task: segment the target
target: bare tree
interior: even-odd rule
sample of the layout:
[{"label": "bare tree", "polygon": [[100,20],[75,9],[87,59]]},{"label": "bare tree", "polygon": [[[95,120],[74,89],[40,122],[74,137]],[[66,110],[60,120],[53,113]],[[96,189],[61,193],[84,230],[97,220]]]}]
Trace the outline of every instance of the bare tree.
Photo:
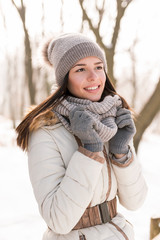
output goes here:
[{"label": "bare tree", "polygon": [[[5,93],[3,99],[2,108],[3,106],[2,112],[6,115],[12,119],[13,127],[14,129],[15,127],[16,113],[14,105],[16,105],[15,101],[12,100],[17,98],[15,93],[16,89],[13,83],[15,81],[12,81],[14,78],[17,79],[17,73],[16,69],[14,65],[15,64],[17,63],[16,59],[12,63],[12,61],[11,57],[6,48],[5,54],[6,68],[5,88]],[[3,26],[6,33],[8,29],[7,28],[6,19],[1,7],[0,5],[0,11],[2,18],[3,22]]]},{"label": "bare tree", "polygon": [[84,4],[85,0],[79,0],[79,3],[81,7],[83,15],[83,21],[87,21],[91,30],[92,30],[96,38],[97,42],[103,49],[106,55],[108,68],[108,72],[111,79],[114,85],[116,85],[116,80],[114,76],[114,70],[113,72],[114,66],[114,58],[115,50],[119,33],[120,31],[120,26],[121,20],[124,14],[126,9],[131,1],[125,1],[126,3],[125,5],[121,3],[125,2],[123,1],[117,0],[117,16],[115,20],[115,24],[111,41],[110,47],[107,47],[103,42],[103,40],[100,34],[100,28],[103,18],[105,11],[105,0],[103,0],[103,3],[101,8],[96,5],[96,9],[98,13],[99,17],[99,20],[96,27],[93,25],[92,20],[88,15],[87,13],[87,9],[84,8]]},{"label": "bare tree", "polygon": [[15,7],[19,15],[22,22],[25,37],[24,41],[25,49],[25,71],[26,81],[28,86],[30,99],[31,104],[35,104],[35,87],[33,81],[33,75],[32,58],[32,52],[30,40],[28,31],[26,25],[26,9],[24,5],[23,0],[21,0],[21,5],[19,8],[14,1],[15,0],[11,0],[11,1]]},{"label": "bare tree", "polygon": [[[5,31],[7,32],[6,19],[4,14],[3,13],[1,5],[0,6],[0,14],[2,18],[3,26]],[[1,115],[3,111],[4,113],[4,106],[6,105],[7,101],[6,102],[7,98],[7,94],[6,93],[2,100],[1,113]],[[7,70],[7,75],[10,74],[9,73],[8,69],[9,69],[10,65],[10,59],[6,51],[5,61],[6,59],[7,64],[6,64],[8,68]],[[6,89],[7,91],[9,78],[8,75],[6,78],[5,85],[6,83]]]}]

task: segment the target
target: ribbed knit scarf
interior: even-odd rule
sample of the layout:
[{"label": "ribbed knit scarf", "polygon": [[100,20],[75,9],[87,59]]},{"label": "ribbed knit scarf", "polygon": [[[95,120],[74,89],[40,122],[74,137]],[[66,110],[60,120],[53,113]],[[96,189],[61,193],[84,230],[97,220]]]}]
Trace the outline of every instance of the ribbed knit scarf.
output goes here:
[{"label": "ribbed knit scarf", "polygon": [[94,127],[102,141],[106,142],[114,136],[117,131],[117,126],[115,122],[115,120],[117,109],[121,107],[122,103],[121,99],[118,95],[110,96],[110,95],[105,97],[103,101],[99,102],[93,102],[89,100],[85,99],[81,99],[74,97],[69,96],[65,99],[57,106],[53,109],[53,110],[58,117],[61,122],[67,130],[69,130],[72,134],[72,130],[70,126],[69,115],[70,111],[72,111],[75,107],[79,106],[84,108],[83,109],[94,119]]}]

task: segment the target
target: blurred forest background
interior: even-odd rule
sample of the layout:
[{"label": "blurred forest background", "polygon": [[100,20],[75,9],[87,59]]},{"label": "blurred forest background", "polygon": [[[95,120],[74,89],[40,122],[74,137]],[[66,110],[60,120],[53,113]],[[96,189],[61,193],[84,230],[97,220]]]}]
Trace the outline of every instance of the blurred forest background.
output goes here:
[{"label": "blurred forest background", "polygon": [[118,93],[124,96],[137,115],[136,120],[137,133],[134,140],[137,151],[140,142],[144,133],[148,128],[153,132],[160,133],[160,54],[160,31],[158,26],[160,25],[160,17],[159,10],[160,4],[159,0],[65,0],[0,0],[0,105],[0,115],[4,116],[12,120],[14,128],[23,117],[27,108],[31,105],[39,104],[43,100],[50,94],[54,81],[54,74],[40,65],[39,47],[42,42],[47,38],[63,32],[81,32],[95,40],[102,47],[106,54],[109,75],[117,89]]},{"label": "blurred forest background", "polygon": [[[160,154],[160,33],[160,0],[154,0],[0,0],[0,161],[0,197],[1,201],[0,210],[0,239],[5,240],[15,239],[19,240],[40,239],[46,227],[39,214],[28,175],[27,154],[16,146],[16,135],[14,129],[22,119],[29,107],[38,104],[48,96],[55,88],[54,72],[43,66],[39,52],[40,45],[48,38],[67,32],[81,32],[97,41],[106,54],[109,75],[116,87],[118,93],[124,97],[136,113],[136,121],[137,133],[134,138],[136,150],[147,182],[149,191],[146,201],[142,208],[134,212],[127,211],[120,206],[118,208],[133,225],[135,229],[136,240],[149,240],[150,217],[157,215],[159,222],[160,212],[160,190],[159,186],[160,178],[160,162],[158,158]],[[150,240],[159,233],[159,225],[157,225],[158,232],[150,235]]]}]

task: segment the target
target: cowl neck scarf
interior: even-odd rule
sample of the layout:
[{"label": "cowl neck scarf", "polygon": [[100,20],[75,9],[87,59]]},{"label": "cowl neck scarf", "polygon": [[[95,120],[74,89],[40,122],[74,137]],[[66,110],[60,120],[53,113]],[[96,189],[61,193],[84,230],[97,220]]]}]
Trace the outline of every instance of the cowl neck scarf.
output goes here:
[{"label": "cowl neck scarf", "polygon": [[107,142],[110,139],[116,134],[117,130],[117,126],[115,122],[116,113],[118,108],[122,107],[122,102],[119,96],[117,95],[112,96],[108,95],[100,102],[93,102],[89,100],[85,99],[76,98],[76,97],[69,96],[63,100],[62,100],[60,104],[56,106],[53,110],[61,122],[67,130],[74,134],[72,131],[70,124],[69,118],[69,114],[73,109],[77,107],[81,107],[93,118],[94,122],[94,128],[103,142]]}]

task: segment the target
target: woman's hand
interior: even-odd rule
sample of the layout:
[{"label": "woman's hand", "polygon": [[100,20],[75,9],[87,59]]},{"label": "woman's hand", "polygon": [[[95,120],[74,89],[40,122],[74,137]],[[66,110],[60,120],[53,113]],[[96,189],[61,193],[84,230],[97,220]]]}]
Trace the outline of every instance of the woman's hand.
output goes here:
[{"label": "woman's hand", "polygon": [[118,154],[126,154],[128,151],[128,145],[131,139],[132,139],[136,132],[136,130],[134,122],[132,118],[130,110],[124,108],[120,108],[117,112],[116,121],[117,127],[118,125],[118,130],[114,137],[109,141],[109,148],[110,152],[117,155]]},{"label": "woman's hand", "polygon": [[86,149],[93,152],[99,152],[103,150],[103,144],[97,132],[95,131],[94,126],[94,121],[90,115],[81,107],[76,107],[75,109],[70,112],[69,117],[70,122],[72,131],[73,133],[74,134],[79,138]]}]

